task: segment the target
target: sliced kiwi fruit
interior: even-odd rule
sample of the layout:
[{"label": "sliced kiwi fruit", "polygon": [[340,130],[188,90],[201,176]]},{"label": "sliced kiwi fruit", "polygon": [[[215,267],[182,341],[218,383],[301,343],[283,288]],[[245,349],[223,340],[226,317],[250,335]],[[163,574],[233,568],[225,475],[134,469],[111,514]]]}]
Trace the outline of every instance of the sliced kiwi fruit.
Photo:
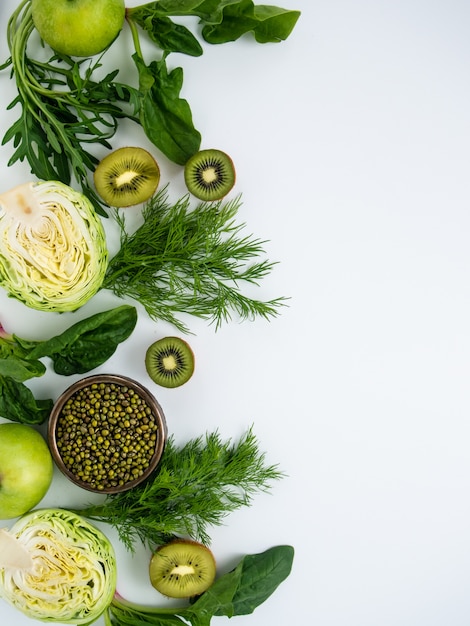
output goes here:
[{"label": "sliced kiwi fruit", "polygon": [[94,181],[96,190],[100,197],[107,205],[115,207],[129,207],[146,201],[153,195],[160,181],[160,169],[154,157],[145,149],[138,147],[124,147],[115,150],[101,160],[94,171]]},{"label": "sliced kiwi fruit", "polygon": [[206,149],[198,152],[189,158],[185,165],[184,172],[185,182],[189,192],[199,199],[206,201],[214,201],[219,200],[228,194],[235,184],[236,174],[232,159],[223,151],[216,149]]},{"label": "sliced kiwi fruit", "polygon": [[145,364],[148,374],[153,381],[163,387],[172,388],[180,386],[188,381],[194,372],[195,362],[194,354],[188,343],[179,337],[174,337],[170,336],[158,340],[149,346],[146,353]]},{"label": "sliced kiwi fruit", "polygon": [[167,597],[176,598],[188,598],[200,595],[210,587],[214,581],[216,574],[216,563],[213,555],[209,548],[200,543],[185,539],[176,539],[159,547],[151,557],[149,569],[150,582],[155,589]]}]

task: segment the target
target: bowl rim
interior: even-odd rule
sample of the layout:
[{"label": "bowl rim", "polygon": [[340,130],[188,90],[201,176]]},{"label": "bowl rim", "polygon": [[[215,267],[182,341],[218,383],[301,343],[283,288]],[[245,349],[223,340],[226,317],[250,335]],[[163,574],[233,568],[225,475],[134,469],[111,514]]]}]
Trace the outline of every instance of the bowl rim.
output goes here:
[{"label": "bowl rim", "polygon": [[[78,380],[65,389],[59,396],[54,404],[49,417],[47,429],[47,436],[50,450],[55,463],[59,470],[74,484],[90,492],[98,494],[110,494],[123,492],[131,489],[146,480],[156,469],[164,451],[168,434],[166,419],[160,404],[154,396],[146,387],[136,380],[125,375],[104,373],[87,376]],[[157,438],[154,453],[145,471],[138,477],[122,485],[98,489],[81,480],[67,468],[62,458],[57,445],[56,436],[57,423],[65,402],[77,391],[93,384],[104,382],[112,383],[122,386],[130,386],[145,400],[152,410],[157,422]]]}]

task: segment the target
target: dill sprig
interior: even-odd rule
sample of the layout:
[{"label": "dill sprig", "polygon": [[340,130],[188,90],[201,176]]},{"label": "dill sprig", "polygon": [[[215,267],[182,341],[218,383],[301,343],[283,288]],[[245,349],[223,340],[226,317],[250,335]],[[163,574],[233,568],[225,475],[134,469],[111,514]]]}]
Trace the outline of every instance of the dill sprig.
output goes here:
[{"label": "dill sprig", "polygon": [[236,223],[234,219],[241,203],[241,196],[232,200],[199,204],[191,210],[188,194],[174,204],[168,203],[166,187],[156,194],[143,209],[143,223],[132,235],[127,232],[124,215],[116,210],[114,214],[121,233],[120,249],[109,263],[103,285],[120,297],[130,298],[142,304],[152,319],[168,321],[185,333],[189,328],[177,317],[180,312],[209,320],[218,327],[236,314],[243,320],[258,317],[269,318],[278,314],[279,307],[284,304],[285,297],[262,302],[243,294],[240,289],[240,283],[258,285],[262,278],[270,273],[275,263],[258,259],[264,252],[265,241],[241,234],[245,225]]},{"label": "dill sprig", "polygon": [[109,523],[117,530],[120,539],[129,551],[134,551],[136,542],[140,541],[151,549],[175,536],[187,536],[207,544],[210,540],[208,527],[221,525],[228,514],[241,507],[251,505],[255,493],[270,491],[272,481],[279,480],[283,475],[276,465],[268,465],[265,461],[265,454],[260,451],[251,427],[238,441],[222,440],[218,431],[189,441],[181,447],[176,446],[173,436],[168,439],[157,473],[145,483],[125,492],[108,496],[103,504],[95,505],[74,511],[92,520]]}]

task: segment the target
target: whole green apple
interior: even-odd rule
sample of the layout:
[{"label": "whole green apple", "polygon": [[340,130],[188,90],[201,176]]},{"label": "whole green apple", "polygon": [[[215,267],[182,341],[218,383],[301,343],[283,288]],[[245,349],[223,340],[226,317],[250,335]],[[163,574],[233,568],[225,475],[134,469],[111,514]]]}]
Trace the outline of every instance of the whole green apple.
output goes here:
[{"label": "whole green apple", "polygon": [[27,425],[16,423],[1,423],[0,428],[0,519],[10,519],[22,515],[38,504],[45,495],[51,484],[53,473],[53,460],[47,444],[41,434],[32,427]]},{"label": "whole green apple", "polygon": [[99,53],[112,43],[122,29],[125,17],[125,9],[124,0],[32,0],[32,16],[34,24],[42,39],[53,49],[57,52],[71,56],[88,57]]}]

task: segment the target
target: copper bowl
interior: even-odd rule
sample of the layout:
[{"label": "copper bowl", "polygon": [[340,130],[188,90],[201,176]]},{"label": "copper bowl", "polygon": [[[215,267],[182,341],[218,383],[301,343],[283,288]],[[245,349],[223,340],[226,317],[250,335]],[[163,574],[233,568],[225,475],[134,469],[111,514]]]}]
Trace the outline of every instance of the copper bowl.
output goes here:
[{"label": "copper bowl", "polygon": [[[121,375],[99,374],[81,379],[66,389],[56,401],[50,415],[48,426],[48,442],[54,460],[61,472],[77,485],[89,491],[106,494],[116,493],[129,490],[147,479],[157,467],[163,453],[167,436],[166,420],[161,407],[153,395],[137,381]],[[135,410],[136,403],[140,410]]]}]

